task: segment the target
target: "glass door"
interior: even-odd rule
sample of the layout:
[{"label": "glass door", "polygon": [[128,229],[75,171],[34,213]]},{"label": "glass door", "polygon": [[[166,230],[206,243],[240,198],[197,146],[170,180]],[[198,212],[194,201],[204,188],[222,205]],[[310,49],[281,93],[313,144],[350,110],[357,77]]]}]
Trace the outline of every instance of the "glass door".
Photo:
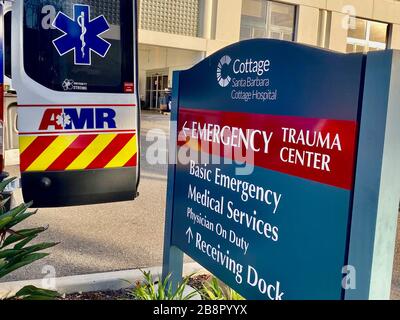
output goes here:
[{"label": "glass door", "polygon": [[168,86],[168,75],[156,73],[157,74],[152,74],[147,76],[146,83],[146,104],[147,108],[152,109],[160,109],[160,98],[162,94]]}]

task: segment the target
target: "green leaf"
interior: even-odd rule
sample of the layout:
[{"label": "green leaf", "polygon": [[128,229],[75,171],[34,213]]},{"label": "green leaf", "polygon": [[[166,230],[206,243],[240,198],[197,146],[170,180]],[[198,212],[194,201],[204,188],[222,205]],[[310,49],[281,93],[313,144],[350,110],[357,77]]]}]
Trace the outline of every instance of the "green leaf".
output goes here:
[{"label": "green leaf", "polygon": [[32,235],[34,236],[27,237],[27,238],[22,240],[15,245],[14,248],[15,249],[19,250],[20,249],[21,249],[26,245],[36,238],[37,238],[37,235]]},{"label": "green leaf", "polygon": [[[27,209],[32,206],[32,202],[26,204],[22,204],[6,212],[5,206],[10,199],[9,193],[3,195],[4,189],[16,178],[13,178],[0,182],[0,233],[1,237],[0,248],[0,279],[6,275],[11,273],[16,270],[33,263],[49,255],[48,253],[40,252],[59,244],[57,243],[41,243],[28,246],[39,234],[47,230],[49,227],[45,227],[17,230],[13,228],[15,226],[37,213],[37,210],[32,212],[27,212]],[[32,286],[28,286],[19,291],[14,298],[25,300],[46,300],[55,299],[59,296],[58,292],[36,288]],[[14,244],[14,248],[9,247]]]},{"label": "green leaf", "polygon": [[0,230],[5,229],[5,225],[6,227],[7,225],[8,224],[12,221],[14,217],[10,216],[4,217],[0,216]]},{"label": "green leaf", "polygon": [[60,297],[60,295],[58,292],[50,290],[42,289],[32,286],[26,286],[16,293],[15,297],[24,300],[52,300],[56,299]]},{"label": "green leaf", "polygon": [[4,250],[0,251],[0,259],[7,258],[11,257],[9,256],[14,256],[20,252],[20,250],[10,249],[8,250]]},{"label": "green leaf", "polygon": [[0,259],[0,271],[2,267],[3,268],[6,264],[7,265],[8,262],[4,259]]},{"label": "green leaf", "polygon": [[17,215],[22,213],[26,211],[29,207],[32,204],[22,204],[14,208],[8,212],[1,215],[0,216],[0,230],[6,227]]},{"label": "green leaf", "polygon": [[[21,249],[24,255],[33,253],[38,251],[42,251],[55,246],[59,243],[41,243],[35,245]],[[16,255],[16,258],[19,258],[19,255]]]},{"label": "green leaf", "polygon": [[24,266],[32,263],[45,257],[49,255],[48,253],[35,253],[24,256],[19,262],[15,263],[7,263],[4,267],[0,269],[0,278],[1,278],[10,273]]},{"label": "green leaf", "polygon": [[13,221],[6,226],[9,228],[11,228],[18,224],[27,219],[33,215],[34,215],[39,211],[37,210],[36,210],[32,212],[27,212],[18,214],[13,220]]},{"label": "green leaf", "polygon": [[213,277],[209,283],[207,283],[203,284],[203,288],[201,289],[200,293],[205,300],[245,300],[245,299],[232,289],[227,287],[225,288],[223,284],[220,284],[219,280],[217,278]]},{"label": "green leaf", "polygon": [[4,248],[14,243],[29,237],[38,235],[39,234],[47,230],[49,228],[39,227],[41,228],[37,228],[29,229],[19,230],[17,234],[13,234],[7,237],[4,242],[0,249]]},{"label": "green leaf", "polygon": [[24,260],[27,256],[39,251],[45,250],[52,247],[56,245],[56,243],[42,243],[33,246],[21,249],[19,253],[18,254],[7,259],[8,260],[10,264],[16,264]]},{"label": "green leaf", "polygon": [[[159,279],[158,282],[154,282],[153,278],[149,272],[142,271],[144,278],[144,283],[136,286],[130,293],[135,299],[140,300],[188,300],[194,297],[198,292],[194,291],[186,295],[184,292],[187,285],[189,281],[190,276],[185,278],[178,286],[178,287],[174,292],[172,289],[172,285],[170,279],[172,275],[168,275],[165,279]],[[157,289],[155,288],[155,284],[157,284]]]},{"label": "green leaf", "polygon": [[0,193],[2,193],[7,186],[12,182],[18,178],[15,177],[13,177],[2,181],[1,183],[0,181]]},{"label": "green leaf", "polygon": [[10,202],[11,197],[10,196],[8,197],[7,198],[0,201],[0,208],[3,209],[7,203],[9,200]]}]

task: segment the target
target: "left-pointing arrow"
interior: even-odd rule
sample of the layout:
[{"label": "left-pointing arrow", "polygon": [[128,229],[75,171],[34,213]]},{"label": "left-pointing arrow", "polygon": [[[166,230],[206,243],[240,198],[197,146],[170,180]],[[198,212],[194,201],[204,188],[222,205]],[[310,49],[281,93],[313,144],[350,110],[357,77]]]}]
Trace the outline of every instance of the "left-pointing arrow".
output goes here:
[{"label": "left-pointing arrow", "polygon": [[187,121],[186,121],[183,126],[182,130],[185,137],[186,138],[187,137],[187,133],[185,132],[189,129],[185,126],[187,125]]},{"label": "left-pointing arrow", "polygon": [[193,238],[193,233],[191,229],[191,228],[190,226],[186,232],[186,236],[188,237],[188,244],[190,244],[190,243]]}]

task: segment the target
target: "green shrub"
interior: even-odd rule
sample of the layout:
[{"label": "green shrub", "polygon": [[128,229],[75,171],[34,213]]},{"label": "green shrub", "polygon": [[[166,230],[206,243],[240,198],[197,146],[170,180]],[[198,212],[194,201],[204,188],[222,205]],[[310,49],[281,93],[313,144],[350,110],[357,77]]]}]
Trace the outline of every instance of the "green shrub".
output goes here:
[{"label": "green shrub", "polygon": [[185,289],[189,282],[190,276],[184,278],[182,282],[178,286],[174,291],[170,280],[171,276],[170,274],[163,280],[159,278],[155,283],[150,272],[142,271],[144,278],[144,283],[137,283],[134,289],[130,290],[129,293],[134,299],[139,300],[189,300],[193,298],[197,293],[196,291],[190,292],[189,294],[185,294]]},{"label": "green shrub", "polygon": [[[40,243],[32,245],[30,244],[40,234],[47,230],[47,227],[43,227],[17,230],[16,226],[38,212],[36,211],[28,211],[32,203],[22,204],[12,209],[7,210],[7,203],[10,201],[11,195],[4,192],[5,188],[16,178],[12,178],[0,182],[0,279],[14,271],[30,264],[47,256],[48,253],[41,252],[58,244],[56,243]],[[31,299],[53,299],[58,296],[57,292],[40,289],[30,286],[20,290],[13,298],[26,300]]]},{"label": "green shrub", "polygon": [[225,286],[221,284],[219,280],[217,278],[213,277],[210,281],[203,284],[203,288],[200,291],[201,294],[204,300],[245,300],[242,296],[232,289]]}]

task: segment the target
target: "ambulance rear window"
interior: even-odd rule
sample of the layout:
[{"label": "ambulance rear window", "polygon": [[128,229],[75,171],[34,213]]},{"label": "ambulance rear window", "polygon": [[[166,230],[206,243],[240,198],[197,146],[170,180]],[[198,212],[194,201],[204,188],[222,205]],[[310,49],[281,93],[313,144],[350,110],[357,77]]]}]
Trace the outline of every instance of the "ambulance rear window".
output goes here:
[{"label": "ambulance rear window", "polygon": [[133,7],[133,1],[128,0],[24,0],[24,63],[25,71],[33,80],[50,89],[59,91],[124,93],[124,83],[134,83],[134,70],[133,66],[134,56],[133,47],[134,43],[133,21],[132,17]]}]

